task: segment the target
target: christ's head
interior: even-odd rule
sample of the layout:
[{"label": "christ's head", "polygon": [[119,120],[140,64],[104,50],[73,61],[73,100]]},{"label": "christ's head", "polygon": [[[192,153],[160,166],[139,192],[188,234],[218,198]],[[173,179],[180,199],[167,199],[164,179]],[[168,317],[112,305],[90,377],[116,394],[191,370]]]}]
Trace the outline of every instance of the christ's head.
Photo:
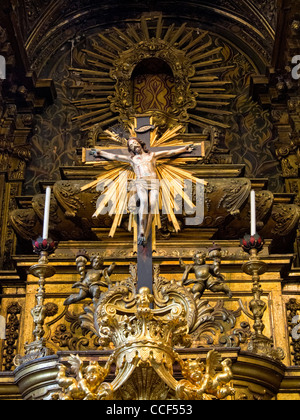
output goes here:
[{"label": "christ's head", "polygon": [[139,154],[145,153],[149,153],[144,142],[137,138],[133,137],[130,137],[128,141],[128,150],[132,157],[133,156]]}]

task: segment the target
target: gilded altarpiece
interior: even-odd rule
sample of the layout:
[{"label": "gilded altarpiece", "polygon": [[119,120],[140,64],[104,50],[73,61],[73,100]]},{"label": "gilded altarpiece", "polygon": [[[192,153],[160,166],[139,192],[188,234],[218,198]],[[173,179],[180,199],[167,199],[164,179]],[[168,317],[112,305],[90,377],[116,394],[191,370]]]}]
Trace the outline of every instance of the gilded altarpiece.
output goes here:
[{"label": "gilded altarpiece", "polygon": [[[131,287],[136,284],[135,255],[132,248],[132,235],[126,231],[128,221],[121,225],[114,239],[107,238],[113,219],[107,215],[92,221],[98,197],[96,189],[83,193],[80,189],[97,176],[97,169],[82,165],[80,151],[81,147],[106,146],[110,144],[103,130],[109,128],[125,133],[129,119],[135,114],[150,110],[160,131],[182,124],[184,141],[205,140],[207,153],[202,160],[186,163],[193,172],[207,181],[205,189],[205,215],[203,224],[190,230],[180,219],[182,230],[177,236],[166,219],[162,218],[162,229],[158,232],[154,262],[154,277],[157,303],[166,300],[166,290],[173,294],[172,285],[180,283],[184,271],[179,260],[191,265],[196,251],[204,253],[209,264],[214,263],[209,251],[214,241],[220,246],[221,271],[233,294],[232,298],[207,291],[195,306],[195,312],[189,326],[190,343],[178,342],[174,348],[182,359],[204,360],[209,350],[216,350],[233,361],[233,376],[231,380],[236,392],[228,397],[234,399],[260,399],[285,398],[285,394],[296,392],[292,386],[285,388],[281,384],[288,367],[298,365],[298,343],[287,339],[299,310],[297,302],[288,299],[297,294],[286,274],[293,260],[293,246],[300,214],[299,208],[284,191],[280,163],[276,158],[273,127],[270,111],[250,97],[251,77],[259,72],[253,60],[222,36],[187,25],[165,25],[160,16],[121,28],[116,28],[88,35],[83,41],[80,36],[75,47],[65,46],[53,56],[40,75],[55,82],[58,99],[41,114],[35,116],[34,131],[30,142],[32,159],[28,165],[22,194],[18,191],[18,208],[12,205],[11,222],[21,242],[29,249],[25,256],[18,252],[14,259],[20,276],[24,277],[37,258],[30,253],[29,237],[35,239],[41,232],[44,207],[44,188],[47,183],[53,186],[50,214],[50,231],[52,239],[60,241],[58,248],[49,258],[49,263],[57,272],[46,281],[44,300],[44,341],[48,350],[66,365],[70,354],[79,354],[85,364],[97,356],[106,370],[116,346],[112,341],[103,341],[89,323],[92,311],[90,299],[67,307],[63,304],[80,278],[77,259],[85,255],[88,268],[96,255],[101,257],[105,268],[116,262],[116,268],[111,277],[114,287]],[[17,375],[21,372],[25,344],[32,342],[34,325],[31,313],[36,304],[38,281],[32,274],[27,276],[26,291],[16,283],[13,290],[6,289],[6,294],[20,294],[19,304],[2,301],[1,310],[7,321],[6,339],[2,341],[1,367],[3,371],[14,371],[12,360],[16,355]],[[257,190],[258,231],[265,239],[265,245],[258,258],[269,266],[258,278],[245,267],[250,257],[240,246],[240,239],[250,231],[250,188]],[[54,356],[51,367],[52,388],[33,393],[26,388],[26,380],[20,375],[17,380],[24,399],[51,399],[51,393],[59,390],[53,384],[57,374],[56,360]],[[140,320],[150,319],[153,314],[139,293],[125,299],[127,314],[135,308]],[[125,399],[140,396],[134,385],[142,371],[137,370],[116,396]],[[165,398],[175,396],[170,390],[173,381],[169,378],[169,388],[163,390],[154,373],[153,382]],[[148,60],[160,62],[159,71],[152,75]],[[254,325],[261,324],[260,341],[255,341]],[[149,362],[158,376],[162,368],[149,358]],[[181,292],[193,304],[190,290]],[[184,370],[173,373],[181,381]],[[133,329],[133,321],[128,327],[127,339]],[[288,373],[297,377],[296,369]],[[178,160],[178,166],[186,164]]]}]

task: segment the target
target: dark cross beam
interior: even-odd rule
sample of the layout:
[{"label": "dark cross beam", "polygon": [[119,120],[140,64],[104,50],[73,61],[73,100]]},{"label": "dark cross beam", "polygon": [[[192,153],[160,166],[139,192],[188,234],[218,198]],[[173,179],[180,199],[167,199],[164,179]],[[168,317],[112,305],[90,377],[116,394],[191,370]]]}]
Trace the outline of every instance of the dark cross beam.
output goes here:
[{"label": "dark cross beam", "polygon": [[[142,287],[146,287],[150,289],[152,295],[153,291],[153,259],[152,238],[153,240],[152,231],[152,227],[147,240],[146,246],[138,245],[137,266],[137,274],[138,278],[137,291]],[[151,122],[150,117],[141,117],[136,117],[136,130],[139,131],[143,127],[150,126]],[[151,127],[143,133],[138,133],[137,137],[145,143],[148,150],[151,151],[150,142]]]},{"label": "dark cross beam", "polygon": [[[153,292],[153,263],[152,256],[153,252],[152,247],[152,230],[151,230],[146,246],[138,246],[137,264],[138,286],[138,290],[143,287],[147,287]],[[136,125],[137,138],[138,138],[144,142],[149,152],[157,152],[163,150],[175,150],[183,147],[181,146],[169,146],[151,147],[150,142],[150,136],[152,128],[151,125],[151,116],[137,116],[135,121]],[[91,153],[93,149],[83,149],[83,162],[92,164],[106,159],[96,157]],[[180,158],[203,157],[203,149],[201,145],[200,146],[196,146],[192,153],[184,153],[180,155]],[[102,149],[114,154],[128,154],[128,150],[125,148],[113,149]]]},{"label": "dark cross beam", "polygon": [[[136,128],[137,132],[136,137],[143,141],[146,145],[148,150],[152,152],[158,152],[162,150],[175,150],[183,147],[183,145],[179,146],[166,146],[162,145],[158,147],[150,147],[150,139],[151,127],[150,116],[137,116],[136,119]],[[92,164],[101,161],[105,161],[105,158],[95,157],[91,152],[96,148],[85,149],[84,147],[83,152],[83,163]],[[195,145],[194,150],[190,153],[184,153],[180,154],[180,158],[195,158],[203,157],[203,145]],[[115,154],[123,154],[128,155],[128,151],[126,147],[122,147],[117,149],[111,148],[102,148],[101,150],[109,152]],[[142,127],[149,127],[149,130],[143,131]],[[142,129],[141,131],[138,130]]]}]

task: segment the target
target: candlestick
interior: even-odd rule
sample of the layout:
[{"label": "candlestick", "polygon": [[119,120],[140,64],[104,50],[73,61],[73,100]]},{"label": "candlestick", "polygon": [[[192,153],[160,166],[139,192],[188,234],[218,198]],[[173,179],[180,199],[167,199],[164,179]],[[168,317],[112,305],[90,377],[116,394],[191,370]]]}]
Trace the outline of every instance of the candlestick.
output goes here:
[{"label": "candlestick", "polygon": [[49,225],[50,211],[51,193],[51,187],[48,186],[46,189],[46,194],[45,205],[44,216],[43,235],[43,239],[46,240],[48,239]]},{"label": "candlestick", "polygon": [[251,193],[251,236],[255,236],[257,232],[256,231],[256,196],[255,191],[252,190]]},{"label": "candlestick", "polygon": [[260,276],[264,274],[268,271],[268,266],[265,262],[261,261],[258,255],[263,246],[262,240],[257,233],[254,238],[252,235],[251,237],[247,236],[242,240],[242,246],[245,252],[249,252],[250,256],[249,260],[241,267],[246,274],[252,277],[253,286],[252,289],[253,298],[249,303],[249,307],[252,314],[251,318],[255,321],[253,327],[254,331],[248,345],[248,351],[258,355],[262,355],[273,359],[280,362],[285,358],[285,355],[283,349],[274,347],[273,339],[266,336],[263,333],[265,326],[263,318],[266,310],[267,310],[267,305],[266,301],[262,299],[264,292],[261,285]]},{"label": "candlestick", "polygon": [[[30,311],[33,318],[34,326],[33,334],[34,340],[33,342],[25,344],[25,356],[17,355],[14,360],[15,366],[20,366],[24,364],[53,354],[53,350],[46,347],[46,340],[44,336],[46,332],[44,326],[46,317],[50,316],[47,310],[47,306],[45,305],[46,291],[46,279],[54,276],[55,272],[54,267],[49,265],[48,257],[49,253],[44,250],[39,251],[40,258],[38,263],[29,268],[29,273],[39,279],[38,282],[39,287],[35,297],[36,297],[36,306]],[[52,250],[53,253],[54,248]]]}]

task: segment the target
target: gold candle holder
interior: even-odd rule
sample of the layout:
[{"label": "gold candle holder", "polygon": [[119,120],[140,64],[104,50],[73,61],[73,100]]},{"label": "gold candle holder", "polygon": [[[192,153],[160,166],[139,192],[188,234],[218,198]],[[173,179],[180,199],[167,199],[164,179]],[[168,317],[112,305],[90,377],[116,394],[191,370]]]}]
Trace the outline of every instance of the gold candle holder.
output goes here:
[{"label": "gold candle holder", "polygon": [[34,328],[33,332],[34,342],[25,344],[25,356],[16,355],[14,362],[17,367],[27,362],[53,354],[52,350],[47,348],[44,337],[45,333],[44,326],[45,319],[47,315],[47,309],[45,305],[45,298],[46,292],[45,287],[46,283],[46,279],[51,277],[56,273],[55,268],[49,265],[48,256],[55,251],[58,244],[50,240],[42,240],[40,237],[38,240],[33,242],[34,252],[40,255],[38,263],[29,268],[29,273],[38,279],[38,283],[39,287],[36,296],[36,306],[31,311],[34,323]]},{"label": "gold candle holder", "polygon": [[44,327],[44,322],[46,315],[46,308],[44,304],[45,298],[45,289],[46,279],[52,277],[55,273],[54,267],[48,265],[48,252],[42,250],[38,263],[30,268],[29,271],[30,274],[39,279],[38,284],[39,284],[39,288],[36,295],[36,306],[31,310],[31,314],[33,318],[35,326],[33,333],[36,342],[40,342],[45,334]]},{"label": "gold candle holder", "polygon": [[243,265],[243,271],[247,274],[252,277],[253,284],[252,291],[254,299],[250,303],[250,309],[253,314],[254,320],[254,325],[255,335],[258,337],[263,335],[263,331],[265,328],[263,321],[263,316],[267,308],[267,306],[265,302],[261,300],[261,298],[264,292],[260,283],[260,276],[264,274],[269,270],[267,264],[259,259],[257,249],[253,248],[255,249],[251,249],[249,261]]},{"label": "gold candle holder", "polygon": [[285,356],[283,351],[281,348],[275,349],[274,347],[273,340],[267,337],[263,333],[265,326],[263,320],[264,313],[267,309],[267,305],[261,298],[264,292],[260,282],[260,276],[264,274],[268,271],[268,266],[265,262],[261,261],[258,254],[263,249],[264,243],[263,239],[258,234],[252,235],[254,236],[246,235],[241,241],[241,245],[244,251],[249,254],[249,260],[242,266],[243,272],[252,277],[253,285],[252,290],[253,298],[248,306],[253,315],[254,325],[253,324],[254,333],[253,333],[248,346],[248,350],[256,354],[266,356],[279,361],[283,360]]}]

